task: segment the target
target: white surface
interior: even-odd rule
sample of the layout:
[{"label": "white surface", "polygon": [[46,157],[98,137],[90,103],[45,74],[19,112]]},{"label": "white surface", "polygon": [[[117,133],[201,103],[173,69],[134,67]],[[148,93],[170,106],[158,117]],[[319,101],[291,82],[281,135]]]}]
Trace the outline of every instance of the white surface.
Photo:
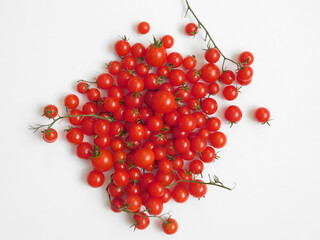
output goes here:
[{"label": "white surface", "polygon": [[[122,1],[43,1],[1,0],[0,5],[0,64],[1,94],[0,143],[1,149],[0,172],[0,239],[10,240],[17,239],[128,239],[157,239],[170,238],[162,233],[157,221],[152,221],[148,230],[132,232],[128,218],[123,214],[115,214],[108,209],[105,188],[93,189],[87,186],[85,177],[90,168],[87,162],[82,161],[75,156],[73,147],[68,144],[62,135],[63,123],[60,127],[60,140],[53,144],[46,144],[39,135],[28,130],[28,125],[47,121],[40,117],[43,106],[52,103],[62,108],[63,96],[75,91],[75,81],[79,79],[91,79],[104,71],[104,63],[116,59],[112,47],[119,35],[129,35],[131,42],[152,40],[152,34],[159,36],[169,33],[175,37],[176,43],[172,51],[180,51],[185,55],[198,53],[205,45],[201,38],[202,34],[194,39],[183,35],[184,25],[193,19],[190,15],[184,20],[185,5],[183,0],[175,1],[126,0]],[[235,103],[242,107],[244,115],[242,121],[231,129],[224,123],[223,129],[228,136],[228,144],[220,153],[221,159],[206,169],[217,175],[228,185],[238,184],[232,192],[211,187],[205,199],[199,201],[193,199],[184,204],[168,203],[163,211],[172,210],[172,214],[179,222],[179,232],[173,238],[234,240],[277,239],[320,239],[320,233],[316,229],[320,221],[319,155],[320,137],[319,121],[320,113],[319,80],[317,75],[320,37],[319,28],[319,2],[314,0],[300,1],[285,0],[257,1],[251,0],[235,1],[200,1],[190,0],[190,4],[211,33],[219,47],[227,56],[236,57],[241,51],[250,50],[255,54],[254,77],[252,84],[242,90],[242,94]],[[252,110],[258,106],[267,106],[272,112],[271,127],[261,126],[252,119]],[[136,23],[146,19],[151,24],[151,32],[145,36],[138,35],[135,30]]]}]

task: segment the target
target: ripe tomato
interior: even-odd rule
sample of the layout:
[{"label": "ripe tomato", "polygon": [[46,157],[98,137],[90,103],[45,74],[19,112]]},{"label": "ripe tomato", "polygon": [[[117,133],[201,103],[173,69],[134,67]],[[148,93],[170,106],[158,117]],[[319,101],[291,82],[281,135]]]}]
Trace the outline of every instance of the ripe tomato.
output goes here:
[{"label": "ripe tomato", "polygon": [[119,169],[121,170],[116,170],[112,176],[113,183],[117,186],[120,187],[124,187],[129,183],[130,177],[126,170],[123,170]]},{"label": "ripe tomato", "polygon": [[192,162],[191,160],[189,167],[189,171],[192,172],[192,173],[198,175],[196,174],[201,174],[204,169],[204,165],[202,161],[198,160],[193,160]]},{"label": "ripe tomato", "polygon": [[124,193],[123,188],[117,186],[113,183],[110,183],[108,186],[107,190],[111,197],[116,198],[120,198],[122,197]]},{"label": "ripe tomato", "polygon": [[264,107],[259,107],[261,108],[256,109],[255,113],[255,117],[257,121],[264,124],[265,123],[267,123],[269,125],[268,121],[270,120],[270,113],[268,109]]},{"label": "ripe tomato", "polygon": [[126,197],[125,201],[128,206],[127,209],[130,211],[135,212],[139,211],[142,205],[142,200],[140,196],[136,194],[130,194]]},{"label": "ripe tomato", "polygon": [[167,56],[166,48],[160,43],[155,43],[153,44],[152,44],[146,49],[145,54],[145,59],[148,65],[149,65],[152,67],[159,67],[165,63]]},{"label": "ripe tomato", "polygon": [[223,95],[226,100],[231,101],[237,98],[239,90],[238,92],[238,90],[235,86],[231,85],[227,86],[226,86],[223,91]]},{"label": "ripe tomato", "polygon": [[101,172],[105,172],[109,170],[113,167],[114,163],[112,153],[107,149],[101,149],[100,153],[96,156],[91,159],[91,163],[93,167],[93,168]]},{"label": "ripe tomato", "polygon": [[202,82],[196,82],[192,87],[191,92],[194,97],[198,99],[203,98],[208,94],[208,89],[207,85]]},{"label": "ripe tomato", "polygon": [[123,56],[127,55],[130,51],[130,47],[131,47],[129,42],[125,39],[121,40],[119,40],[116,42],[114,47],[116,52],[119,56]]},{"label": "ripe tomato", "polygon": [[176,69],[172,70],[169,74],[169,79],[171,83],[175,86],[179,86],[183,84],[186,80],[186,76],[184,72],[180,69]]},{"label": "ripe tomato", "polygon": [[190,149],[195,152],[199,152],[199,153],[203,151],[204,151],[207,146],[207,141],[203,137],[196,135],[198,136],[193,137],[191,141],[191,145]]},{"label": "ripe tomato", "polygon": [[150,26],[148,22],[142,21],[144,22],[140,22],[137,27],[138,32],[142,34],[145,34],[149,32],[150,30]]},{"label": "ripe tomato", "polygon": [[210,63],[215,63],[219,61],[220,57],[220,53],[217,48],[212,48],[208,49],[205,53],[205,59]]},{"label": "ripe tomato", "polygon": [[145,137],[145,128],[142,124],[134,123],[129,129],[129,136],[132,140],[136,140],[140,141],[144,139]]},{"label": "ripe tomato", "polygon": [[172,191],[172,197],[175,201],[179,203],[183,203],[187,201],[189,197],[189,192],[187,187],[185,186],[180,185],[176,185]]},{"label": "ripe tomato", "polygon": [[248,66],[252,64],[254,60],[254,57],[252,53],[248,51],[245,51],[241,53],[239,57],[239,62],[243,64]]},{"label": "ripe tomato", "polygon": [[108,89],[114,84],[114,80],[112,76],[111,75],[107,73],[103,73],[98,76],[96,81],[97,85],[100,89]]},{"label": "ripe tomato", "polygon": [[162,182],[158,181],[154,181],[150,183],[148,189],[149,192],[152,197],[160,197],[158,198],[162,197],[162,196],[165,192],[165,188]]},{"label": "ripe tomato", "polygon": [[199,81],[200,79],[200,72],[194,69],[192,69],[188,71],[186,75],[186,78],[189,83],[195,83]]},{"label": "ripe tomato", "polygon": [[134,215],[135,225],[136,228],[142,230],[142,229],[146,229],[149,225],[150,224],[150,220],[146,213],[142,212],[143,213],[136,214]]},{"label": "ripe tomato", "polygon": [[44,108],[43,115],[50,119],[51,118],[55,118],[57,116],[58,112],[58,108],[54,105],[48,105]]},{"label": "ripe tomato", "polygon": [[195,36],[193,35],[197,34],[198,30],[198,26],[196,24],[192,23],[188,23],[185,27],[185,32],[190,36]]},{"label": "ripe tomato", "polygon": [[84,139],[84,135],[82,131],[78,128],[73,128],[69,130],[66,136],[67,140],[71,143],[76,145],[80,144],[83,140]]},{"label": "ripe tomato", "polygon": [[104,181],[105,181],[105,177],[103,173],[96,170],[91,171],[88,175],[87,178],[87,180],[88,184],[92,187],[97,188],[103,185]]},{"label": "ripe tomato", "polygon": [[96,88],[90,88],[87,92],[87,97],[89,101],[96,101],[100,98],[100,94],[101,95],[99,90]]},{"label": "ripe tomato", "polygon": [[88,159],[93,156],[92,154],[93,148],[91,144],[87,142],[84,142],[80,143],[77,147],[77,156],[82,159]]},{"label": "ripe tomato", "polygon": [[167,47],[167,49],[172,47],[174,43],[174,38],[170,35],[166,35],[162,37],[163,44],[166,49]]},{"label": "ripe tomato", "polygon": [[117,61],[112,61],[108,64],[107,68],[110,74],[114,75],[118,75],[121,70],[121,63]]},{"label": "ripe tomato", "polygon": [[96,134],[100,136],[105,136],[109,133],[110,127],[110,126],[109,122],[103,119],[100,119],[96,121],[93,126],[93,129]]},{"label": "ripe tomato", "polygon": [[140,43],[138,43],[134,44],[131,48],[131,53],[133,57],[140,58],[144,56],[145,48],[145,46],[144,45]]},{"label": "ripe tomato", "polygon": [[80,93],[86,93],[89,88],[89,84],[88,84],[84,82],[79,82],[77,85],[77,91]]},{"label": "ripe tomato", "polygon": [[183,61],[183,66],[187,69],[192,69],[197,66],[196,65],[197,62],[194,56],[188,56],[184,58]]},{"label": "ripe tomato", "polygon": [[141,77],[145,77],[149,72],[150,69],[149,68],[146,64],[142,63],[140,63],[136,66],[135,70],[136,74]]},{"label": "ripe tomato", "polygon": [[214,161],[216,157],[216,153],[214,149],[215,148],[213,148],[209,146],[207,146],[205,150],[202,152],[201,153],[201,158],[200,156],[201,161],[205,163],[209,163]]},{"label": "ripe tomato", "polygon": [[202,183],[204,182],[203,181],[199,179],[196,179],[195,182],[190,182],[189,185],[189,191],[191,195],[197,198],[199,198],[204,197],[207,192],[207,185]]},{"label": "ripe tomato", "polygon": [[220,88],[218,83],[216,82],[209,84],[208,89],[209,93],[213,95],[217,94],[219,92]]},{"label": "ripe tomato", "polygon": [[150,165],[154,163],[155,159],[155,156],[152,150],[145,148],[141,148],[137,150],[134,155],[134,162],[138,167],[145,168]]},{"label": "ripe tomato", "polygon": [[146,205],[147,210],[148,208],[148,213],[152,215],[157,215],[161,214],[161,213],[163,209],[163,203],[161,199],[162,198],[155,197],[151,197],[147,200]]},{"label": "ripe tomato", "polygon": [[224,71],[221,75],[220,78],[221,82],[227,85],[228,85],[234,82],[235,79],[235,75],[233,71],[227,70],[228,71]]},{"label": "ripe tomato", "polygon": [[176,233],[178,229],[178,224],[176,220],[172,218],[170,218],[165,222],[163,222],[162,226],[163,230],[165,233],[170,235]]},{"label": "ripe tomato", "polygon": [[217,111],[218,107],[218,105],[216,101],[214,99],[210,98],[206,98],[206,100],[205,98],[201,104],[201,109],[204,113],[209,115],[213,114]]},{"label": "ripe tomato", "polygon": [[65,106],[69,108],[69,109],[73,109],[77,108],[77,107],[79,104],[79,98],[74,94],[70,94],[66,96],[64,102]]},{"label": "ripe tomato", "polygon": [[46,142],[51,143],[56,141],[58,137],[58,134],[56,130],[52,128],[48,129],[47,129],[43,131],[43,138]]},{"label": "ripe tomato", "polygon": [[158,116],[152,116],[148,119],[147,124],[147,128],[151,131],[159,132],[163,127],[164,124],[162,118]]},{"label": "ripe tomato", "polygon": [[105,97],[104,104],[104,109],[108,112],[115,112],[119,109],[120,105],[119,101],[113,97],[107,97],[106,99]]},{"label": "ripe tomato", "polygon": [[181,54],[177,52],[171,52],[167,57],[167,63],[175,68],[177,68],[182,65],[183,61],[183,58]]},{"label": "ripe tomato", "polygon": [[209,138],[212,146],[215,148],[221,148],[225,146],[227,142],[227,138],[225,134],[222,132],[218,131],[213,133],[212,133]]},{"label": "ripe tomato", "polygon": [[194,117],[195,116],[189,115],[183,115],[185,116],[181,116],[178,124],[179,129],[186,132],[192,132],[196,127],[196,121]]},{"label": "ripe tomato", "polygon": [[117,213],[121,212],[120,208],[121,209],[124,205],[124,203],[123,199],[119,198],[114,198],[111,203],[111,207],[112,211],[116,212]]},{"label": "ripe tomato", "polygon": [[213,83],[219,79],[220,75],[220,70],[218,66],[214,64],[210,63],[203,65],[200,71],[201,78],[206,82],[211,83]]},{"label": "ripe tomato", "polygon": [[134,70],[137,64],[137,61],[135,57],[133,56],[129,56],[131,55],[124,57],[122,61],[122,68],[128,71],[133,70]]},{"label": "ripe tomato", "polygon": [[155,112],[162,113],[168,113],[174,110],[175,110],[176,106],[175,98],[173,94],[172,93],[160,90],[155,93],[154,94],[152,100],[152,107]]},{"label": "ripe tomato", "polygon": [[239,83],[242,82],[246,82],[251,80],[253,76],[253,70],[250,66],[246,66],[244,67],[238,71],[236,78]]},{"label": "ripe tomato", "polygon": [[241,119],[242,117],[242,113],[241,109],[238,106],[232,105],[228,107],[225,112],[225,119],[228,121],[232,124],[234,123],[238,123]]}]

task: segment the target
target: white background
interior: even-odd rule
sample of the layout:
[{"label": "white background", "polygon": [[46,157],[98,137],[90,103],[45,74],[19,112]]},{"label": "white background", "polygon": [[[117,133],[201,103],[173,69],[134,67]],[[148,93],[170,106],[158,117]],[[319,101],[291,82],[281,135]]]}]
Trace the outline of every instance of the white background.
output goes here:
[{"label": "white background", "polygon": [[[169,237],[162,232],[158,221],[152,221],[147,230],[133,232],[126,214],[116,214],[110,211],[104,187],[92,190],[86,183],[86,175],[90,170],[90,164],[75,157],[75,148],[65,141],[63,129],[68,123],[61,123],[59,127],[60,140],[52,144],[46,144],[38,133],[34,134],[28,129],[29,125],[48,122],[40,117],[43,107],[48,104],[56,104],[63,113],[63,96],[75,92],[75,81],[81,79],[89,80],[105,71],[103,64],[117,58],[112,48],[119,35],[128,35],[131,43],[140,41],[147,45],[154,35],[158,38],[167,33],[175,36],[175,44],[172,51],[180,51],[183,55],[196,54],[201,65],[204,46],[203,32],[193,39],[183,33],[184,24],[195,20],[190,16],[183,18],[186,7],[183,0],[95,1],[44,1],[0,0],[0,79],[1,83],[0,106],[0,239],[8,240],[15,239],[161,239]],[[320,156],[320,140],[319,51],[320,35],[318,23],[320,22],[319,1],[276,0],[264,1],[247,0],[211,1],[200,1],[190,0],[190,4],[212,35],[219,47],[226,55],[236,59],[240,51],[249,50],[255,54],[254,77],[251,85],[242,89],[242,93],[234,103],[243,109],[243,118],[240,123],[231,128],[224,122],[222,130],[228,135],[228,145],[218,153],[222,157],[214,163],[206,166],[207,172],[218,175],[225,184],[231,186],[236,182],[236,187],[232,192],[210,186],[206,199],[191,199],[182,205],[172,201],[165,205],[164,211],[170,211],[179,224],[179,230],[173,238],[234,240],[277,239],[320,239],[320,233],[316,229],[320,221]],[[259,106],[267,106],[272,114],[271,128],[253,121],[253,110]],[[138,22],[147,20],[151,26],[151,32],[144,36],[138,35],[135,28]],[[218,117],[222,115],[227,104],[218,95],[219,108]]]}]

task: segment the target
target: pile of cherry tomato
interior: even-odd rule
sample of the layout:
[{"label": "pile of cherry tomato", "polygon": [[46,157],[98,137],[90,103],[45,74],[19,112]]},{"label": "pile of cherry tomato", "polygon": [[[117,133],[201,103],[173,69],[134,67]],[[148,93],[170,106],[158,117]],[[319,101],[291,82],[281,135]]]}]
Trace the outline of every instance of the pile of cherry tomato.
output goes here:
[{"label": "pile of cherry tomato", "polygon": [[[92,167],[92,171],[88,173],[87,181],[90,186],[95,188],[103,186],[106,181],[112,212],[127,212],[131,216],[135,229],[146,229],[153,217],[160,219],[165,233],[172,234],[178,230],[178,222],[167,213],[162,213],[163,205],[172,199],[178,203],[185,203],[189,197],[202,198],[207,192],[207,185],[213,185],[229,189],[222,184],[217,177],[206,182],[202,178],[202,173],[206,164],[214,162],[217,157],[216,150],[225,147],[228,137],[220,130],[221,120],[214,115],[218,109],[218,103],[214,96],[221,90],[226,101],[232,101],[238,97],[239,86],[245,86],[251,83],[253,74],[251,66],[254,60],[253,54],[247,51],[241,53],[237,63],[238,68],[234,71],[219,68],[217,64],[222,54],[217,47],[208,48],[203,55],[207,63],[199,67],[194,56],[184,56],[178,52],[168,51],[174,44],[174,38],[168,34],[159,39],[154,39],[154,43],[146,46],[141,43],[131,43],[125,38],[117,41],[113,47],[119,59],[107,63],[107,72],[101,74],[91,82],[82,80],[77,83],[77,92],[86,96],[87,101],[81,105],[78,96],[74,94],[66,95],[64,103],[67,108],[67,115],[61,116],[56,105],[49,105],[44,108],[44,115],[53,121],[47,125],[40,125],[34,129],[46,128],[42,131],[44,140],[51,143],[57,139],[58,133],[52,126],[59,120],[66,118],[72,126],[67,130],[66,139],[77,148],[77,157],[87,160]],[[231,123],[238,123],[242,117],[242,111],[237,105],[230,105],[225,112],[225,119]],[[265,108],[258,108],[255,115],[257,121],[267,124],[270,119],[270,112]],[[185,33],[191,36],[198,33],[198,25],[190,23],[185,26]],[[151,29],[149,23],[142,22],[137,27],[138,33],[145,34]],[[105,173],[112,171],[110,179],[105,179]]]}]

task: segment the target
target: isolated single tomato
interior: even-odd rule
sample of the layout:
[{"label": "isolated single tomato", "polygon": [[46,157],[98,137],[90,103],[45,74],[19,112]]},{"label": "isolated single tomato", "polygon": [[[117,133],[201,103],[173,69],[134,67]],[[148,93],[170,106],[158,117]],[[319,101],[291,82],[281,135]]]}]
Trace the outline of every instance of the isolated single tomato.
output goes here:
[{"label": "isolated single tomato", "polygon": [[163,222],[162,226],[163,230],[165,233],[170,235],[176,233],[178,229],[178,224],[176,220],[172,218],[169,218],[167,221]]},{"label": "isolated single tomato", "polygon": [[269,125],[268,121],[270,120],[270,112],[267,108],[263,107],[258,107],[260,108],[256,109],[255,113],[255,117],[257,121],[264,124],[265,123],[267,123]]},{"label": "isolated single tomato", "polygon": [[103,185],[104,181],[105,181],[105,177],[103,173],[99,171],[95,170],[92,171],[88,174],[87,179],[88,184],[92,187],[97,188]]},{"label": "isolated single tomato", "polygon": [[144,21],[142,22],[140,22],[137,27],[138,32],[142,34],[145,34],[149,32],[150,30],[150,26],[148,22]]},{"label": "isolated single tomato", "polygon": [[197,34],[198,30],[198,26],[194,23],[188,23],[185,27],[185,32],[190,36],[195,36],[193,35]]}]

